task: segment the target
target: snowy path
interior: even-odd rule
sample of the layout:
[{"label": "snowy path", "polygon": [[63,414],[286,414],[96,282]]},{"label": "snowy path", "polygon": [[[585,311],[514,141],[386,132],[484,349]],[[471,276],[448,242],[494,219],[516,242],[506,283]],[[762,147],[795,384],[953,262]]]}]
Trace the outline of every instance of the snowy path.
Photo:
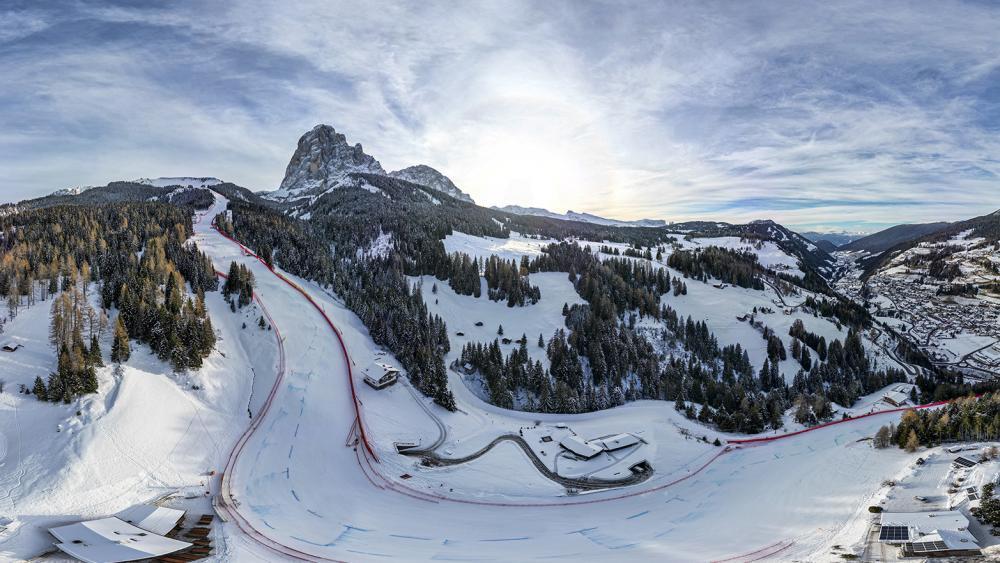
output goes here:
[{"label": "snowy path", "polygon": [[[862,508],[883,480],[895,474],[912,457],[899,451],[874,451],[862,440],[894,415],[882,415],[830,427],[762,446],[728,452],[678,435],[674,426],[687,424],[668,404],[644,402],[606,412],[563,417],[576,425],[626,422],[648,429],[656,443],[650,463],[666,469],[645,485],[572,497],[549,494],[526,499],[510,497],[492,491],[506,476],[528,483],[534,469],[515,448],[503,447],[468,465],[428,470],[393,452],[386,429],[374,426],[376,460],[362,448],[344,447],[356,429],[348,356],[336,342],[324,319],[303,296],[201,221],[197,228],[198,243],[223,271],[232,259],[246,264],[257,275],[257,294],[285,338],[285,374],[265,412],[227,475],[228,487],[243,521],[287,554],[318,560],[434,559],[495,560],[558,558],[576,559],[707,560],[751,553],[756,557],[824,559],[823,547],[866,521]],[[380,393],[359,386],[359,399],[367,417],[380,422],[405,411],[407,431],[430,433],[427,419],[407,393]],[[338,325],[353,355],[373,357],[375,348],[354,316],[308,282],[295,280]],[[442,413],[444,423],[454,428],[463,420],[495,421],[496,426],[522,424],[529,415],[480,408],[474,403],[459,402],[466,414]],[[234,540],[237,554],[253,548]],[[220,199],[213,212],[225,207]]]}]

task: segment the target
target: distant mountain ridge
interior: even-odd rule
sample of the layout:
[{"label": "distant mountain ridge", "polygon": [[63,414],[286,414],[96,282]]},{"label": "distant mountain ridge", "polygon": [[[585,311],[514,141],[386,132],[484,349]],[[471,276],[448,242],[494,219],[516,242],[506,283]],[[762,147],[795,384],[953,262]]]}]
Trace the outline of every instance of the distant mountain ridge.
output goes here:
[{"label": "distant mountain ridge", "polygon": [[835,247],[840,247],[867,236],[869,236],[863,233],[852,233],[844,231],[838,232],[832,232],[824,233],[812,231],[807,231],[799,233],[804,237],[815,243],[819,243],[825,241],[831,244]]},{"label": "distant mountain ridge", "polygon": [[537,216],[555,219],[584,222],[608,226],[637,227],[664,227],[668,224],[663,220],[654,219],[622,220],[610,219],[587,213],[580,213],[569,210],[563,214],[555,213],[543,208],[533,207],[526,207],[515,205],[500,206],[493,206],[492,209],[518,215]]}]

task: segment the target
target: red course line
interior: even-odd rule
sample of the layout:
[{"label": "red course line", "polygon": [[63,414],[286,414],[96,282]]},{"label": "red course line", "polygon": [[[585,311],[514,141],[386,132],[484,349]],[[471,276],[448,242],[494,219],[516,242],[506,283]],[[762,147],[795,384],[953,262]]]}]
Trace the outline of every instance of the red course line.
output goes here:
[{"label": "red course line", "polygon": [[261,257],[241,243],[221,230],[213,223],[211,227],[224,237],[236,244],[248,255],[254,257],[278,278],[301,294],[320,314],[330,328],[335,334],[344,355],[347,366],[350,388],[361,441],[366,451],[376,462],[381,463],[368,437],[362,414],[360,401],[357,395],[349,354],[340,332],[319,304],[297,284],[290,280],[265,261]]},{"label": "red course line", "polygon": [[903,407],[883,410],[867,413],[861,415],[832,421],[796,431],[772,436],[761,437],[742,439],[736,439],[726,440],[731,444],[749,444],[770,442],[796,436],[828,427],[855,421],[874,416],[899,412],[937,407],[948,403],[950,401],[945,400],[909,407]]},{"label": "red course line", "polygon": [[[220,508],[230,515],[238,527],[252,539],[268,549],[282,555],[308,561],[316,560],[339,561],[310,554],[280,543],[268,537],[241,514],[232,499],[231,484],[231,475],[246,443],[263,421],[271,406],[285,376],[285,352],[279,327],[275,324],[269,312],[257,295],[253,294],[253,298],[260,307],[265,317],[271,325],[277,341],[279,354],[277,374],[273,385],[263,405],[233,448],[221,476],[220,493],[223,498]],[[227,275],[217,271],[216,275],[227,280]]]}]

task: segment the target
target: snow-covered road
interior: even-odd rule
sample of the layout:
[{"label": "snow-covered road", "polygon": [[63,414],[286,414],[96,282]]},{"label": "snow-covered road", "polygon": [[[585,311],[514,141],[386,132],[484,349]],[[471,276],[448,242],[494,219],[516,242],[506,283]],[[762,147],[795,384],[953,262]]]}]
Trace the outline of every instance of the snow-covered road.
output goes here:
[{"label": "snow-covered road", "polygon": [[[257,293],[283,335],[286,355],[285,377],[275,392],[272,406],[246,444],[228,476],[239,515],[264,536],[310,558],[343,560],[424,559],[494,560],[565,559],[704,560],[759,557],[837,559],[825,549],[834,543],[849,545],[860,542],[866,522],[866,501],[911,458],[900,451],[876,451],[860,440],[899,415],[884,415],[824,429],[764,446],[744,448],[719,456],[720,449],[682,435],[677,428],[705,432],[682,418],[667,403],[639,402],[606,412],[563,417],[578,426],[626,425],[647,430],[655,478],[635,488],[570,497],[541,483],[529,461],[516,448],[504,446],[467,465],[429,470],[394,452],[390,438],[404,432],[432,440],[439,434],[436,425],[403,388],[377,392],[363,386],[356,368],[355,381],[381,464],[370,459],[361,448],[348,447],[357,431],[347,358],[324,319],[303,296],[211,228],[207,219],[196,226],[198,244],[224,272],[232,259],[249,266],[257,278]],[[368,365],[379,353],[359,320],[316,285],[292,277],[333,320],[358,366]],[[458,393],[462,413],[440,413],[450,431],[479,423],[481,434],[514,428],[536,415],[481,408]],[[534,492],[526,498],[503,492],[517,487]],[[241,533],[236,526],[227,524],[226,531],[235,540]],[[226,204],[220,197],[211,213],[220,212]],[[232,542],[243,550],[254,551],[246,542]]]}]

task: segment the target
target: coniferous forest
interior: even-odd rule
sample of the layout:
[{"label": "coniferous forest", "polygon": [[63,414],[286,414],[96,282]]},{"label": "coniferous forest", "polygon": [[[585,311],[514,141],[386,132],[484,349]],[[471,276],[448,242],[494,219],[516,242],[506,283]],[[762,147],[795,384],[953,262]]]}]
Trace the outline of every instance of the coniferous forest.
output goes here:
[{"label": "coniferous forest", "polygon": [[185,242],[191,233],[191,208],[162,203],[132,202],[94,205],[61,205],[28,209],[0,216],[0,254],[0,295],[6,300],[9,317],[15,317],[23,307],[51,301],[50,339],[59,365],[46,381],[36,380],[32,390],[40,399],[67,402],[80,395],[97,390],[94,369],[102,365],[100,339],[108,328],[110,314],[116,312],[112,361],[128,359],[130,338],[151,345],[158,356],[178,370],[198,367],[214,345],[215,336],[203,302],[204,293],[218,288],[213,265],[196,246]]}]

